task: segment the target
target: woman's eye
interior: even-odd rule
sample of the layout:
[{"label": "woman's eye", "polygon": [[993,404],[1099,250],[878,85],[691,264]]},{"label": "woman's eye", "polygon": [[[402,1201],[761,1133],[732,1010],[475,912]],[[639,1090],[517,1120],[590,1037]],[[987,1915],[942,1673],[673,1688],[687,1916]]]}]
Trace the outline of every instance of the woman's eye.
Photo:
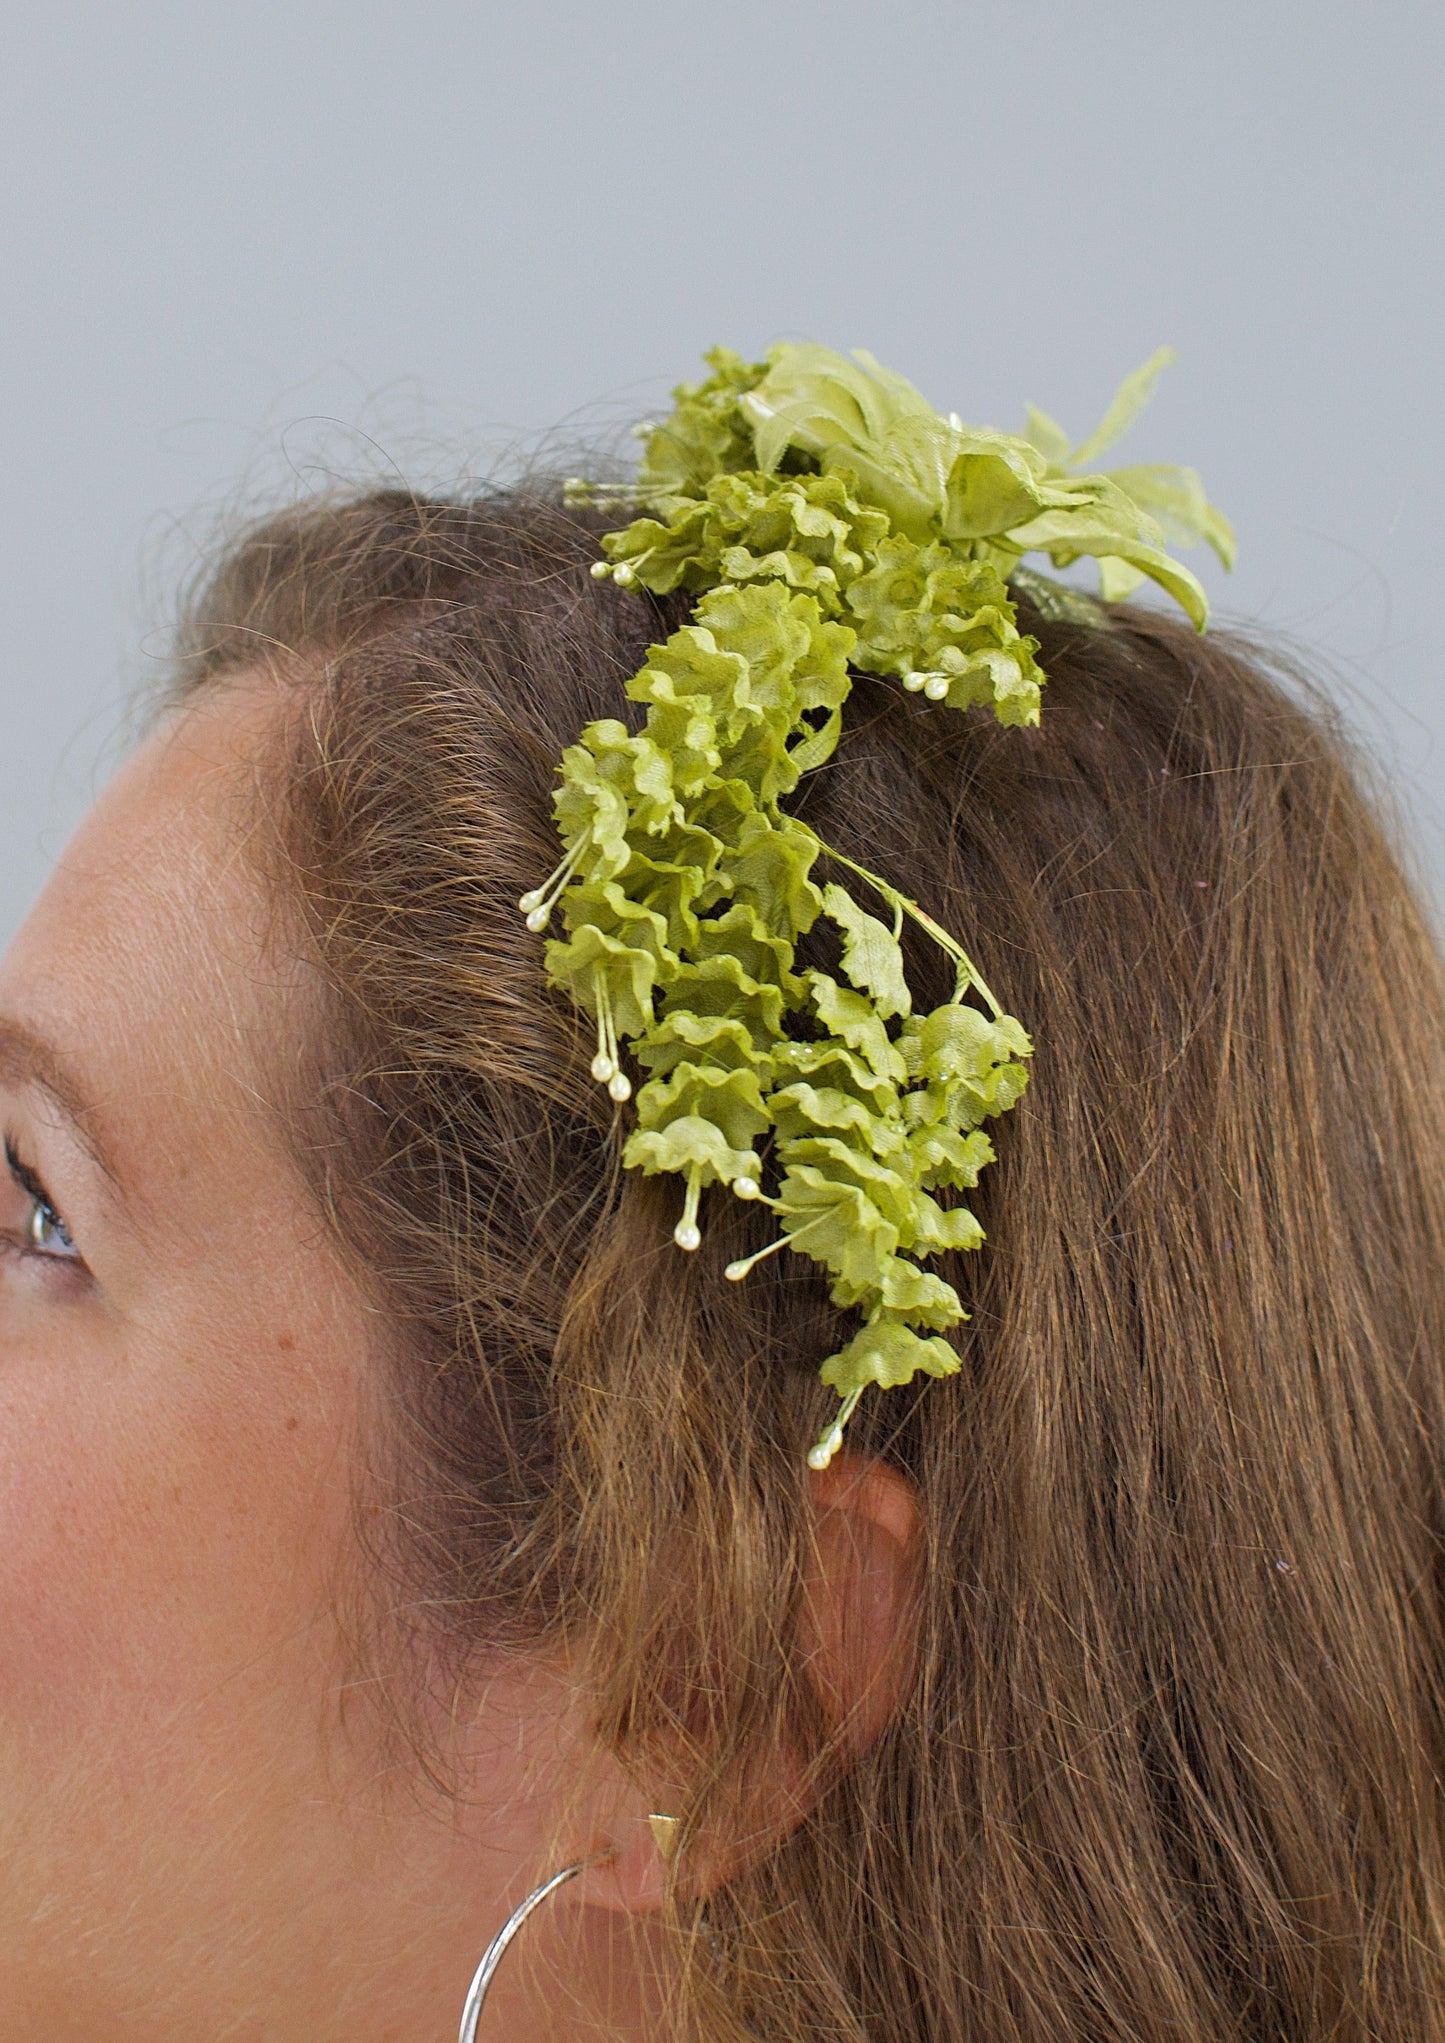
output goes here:
[{"label": "woman's eye", "polygon": [[68,1259],[78,1259],[79,1254],[62,1218],[46,1199],[31,1194],[30,1211],[23,1230],[26,1247],[31,1253]]},{"label": "woman's eye", "polygon": [[19,1156],[13,1142],[7,1138],[4,1147],[5,1161],[16,1189],[24,1196],[25,1204],[19,1225],[9,1237],[25,1254],[46,1260],[80,1262],[81,1257],[67,1225],[38,1176]]}]

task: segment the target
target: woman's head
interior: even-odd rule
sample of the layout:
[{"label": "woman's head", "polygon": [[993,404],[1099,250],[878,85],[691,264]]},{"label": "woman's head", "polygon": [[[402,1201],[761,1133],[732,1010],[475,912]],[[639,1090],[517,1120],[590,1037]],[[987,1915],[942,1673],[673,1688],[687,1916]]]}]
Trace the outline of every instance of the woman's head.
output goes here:
[{"label": "woman's head", "polygon": [[[1441,1704],[1442,1005],[1435,955],[1332,732],[1237,647],[1125,610],[1105,630],[1037,619],[1050,686],[1039,731],[1006,731],[859,678],[843,743],[801,800],[825,840],[903,885],[964,940],[1039,1042],[1034,1077],[979,1204],[990,1245],[951,1273],[970,1307],[959,1378],[865,1400],[826,1479],[802,1465],[831,1400],[814,1373],[838,1335],[824,1289],[787,1257],[730,1286],[723,1264],[763,1240],[762,1216],[720,1198],[696,1257],[672,1247],[673,1198],[628,1172],[582,1022],[549,988],[515,901],[555,863],[549,803],[557,757],[679,615],[590,580],[591,524],[527,493],[450,506],[389,494],[283,517],[239,544],[195,602],[166,716],[81,835],[5,968],[0,1007],[76,1067],[57,1089],[13,1032],[5,1126],[81,1252],[17,1185],[3,1306],[9,1396],[3,1819],[9,1831],[3,1929],[29,2034],[171,2037],[220,1995],[258,2037],[445,2034],[474,1951],[558,1852],[614,1850],[547,1933],[584,2008],[644,2030],[680,1972],[709,2038],[1430,2037],[1441,1979]],[[650,1807],[686,1813],[670,1917],[644,1817]],[[513,2029],[541,2020],[519,1974]],[[552,1981],[558,2034],[584,2020]]]}]

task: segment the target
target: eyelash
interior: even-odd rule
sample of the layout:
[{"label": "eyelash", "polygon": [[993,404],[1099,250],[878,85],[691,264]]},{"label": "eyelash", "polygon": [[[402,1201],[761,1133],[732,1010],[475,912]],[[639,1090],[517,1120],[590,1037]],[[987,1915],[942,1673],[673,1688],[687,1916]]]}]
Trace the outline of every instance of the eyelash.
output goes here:
[{"label": "eyelash", "polygon": [[[80,1258],[69,1229],[37,1173],[21,1159],[13,1139],[7,1135],[4,1141],[4,1160],[16,1185],[32,1201],[32,1209],[23,1227],[9,1235],[10,1244],[23,1256],[47,1263],[77,1264]],[[48,1223],[63,1245],[60,1251],[45,1248],[36,1238],[36,1227]]]}]

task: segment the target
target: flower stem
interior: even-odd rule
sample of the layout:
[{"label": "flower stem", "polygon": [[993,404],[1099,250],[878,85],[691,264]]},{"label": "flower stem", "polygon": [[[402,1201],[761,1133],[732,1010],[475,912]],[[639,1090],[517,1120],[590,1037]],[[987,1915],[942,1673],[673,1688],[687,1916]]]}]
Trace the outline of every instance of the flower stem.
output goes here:
[{"label": "flower stem", "polygon": [[757,1263],[786,1247],[794,1246],[810,1232],[832,1216],[830,1211],[826,1211],[814,1220],[795,1230],[785,1233],[762,1249],[745,1258],[734,1261],[726,1266],[724,1274],[727,1279],[734,1282],[742,1281]]},{"label": "flower stem", "polygon": [[924,929],[955,963],[957,974],[956,999],[971,988],[978,992],[996,1019],[1002,1018],[1004,1010],[961,945],[915,902],[878,875],[830,846],[806,825],[802,825],[817,844],[822,855],[844,866],[867,882],[895,912],[895,935],[905,914]]},{"label": "flower stem", "polygon": [[685,1200],[682,1215],[674,1231],[674,1242],[681,1248],[689,1252],[694,1251],[700,1246],[701,1236],[697,1220],[701,1186],[701,1176],[700,1167],[694,1164],[687,1171]]},{"label": "flower stem", "polygon": [[809,1468],[819,1472],[828,1467],[841,1446],[844,1429],[867,1385],[858,1385],[847,1393],[835,1418],[809,1451],[806,1458]]},{"label": "flower stem", "polygon": [[544,883],[521,896],[518,905],[525,915],[527,928],[536,934],[546,927],[553,909],[572,878],[591,841],[591,828],[585,830]]}]

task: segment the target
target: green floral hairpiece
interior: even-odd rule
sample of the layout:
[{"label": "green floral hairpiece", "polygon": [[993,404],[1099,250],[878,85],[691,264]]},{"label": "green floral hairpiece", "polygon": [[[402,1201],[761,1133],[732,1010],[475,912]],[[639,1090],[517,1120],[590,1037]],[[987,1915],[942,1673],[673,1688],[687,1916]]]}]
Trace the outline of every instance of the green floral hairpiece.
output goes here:
[{"label": "green floral hairpiece", "polygon": [[[1097,432],[1076,448],[1049,417],[1031,408],[1022,438],[963,425],[860,350],[851,360],[816,345],[780,345],[754,365],[717,348],[706,381],[679,386],[670,418],[648,430],[637,481],[624,489],[571,483],[568,497],[642,513],[606,538],[594,573],[625,587],[695,595],[693,621],[656,646],[624,692],[647,712],[636,735],[617,719],[596,720],[564,754],[554,808],[566,854],[550,879],[520,902],[533,932],[559,911],[567,934],[546,944],[546,970],[597,1022],[594,1076],[619,1104],[633,1096],[622,1049],[643,1070],[624,1165],[684,1180],[678,1247],[699,1246],[701,1191],[720,1183],[777,1215],[778,1239],[726,1269],[733,1281],[785,1246],[826,1268],[835,1304],[862,1312],[862,1326],[820,1369],[842,1404],[807,1459],[825,1467],[864,1388],[959,1370],[946,1330],[968,1317],[954,1287],[921,1263],[944,1250],[978,1247],[984,1232],[968,1207],[945,1196],[969,1190],[995,1152],[982,1124],[1012,1107],[1025,1087],[1031,1044],[958,943],[900,889],[828,846],[782,804],[837,748],[853,670],[884,677],[958,710],[985,703],[1006,727],[1037,723],[1042,682],[1035,639],[1019,632],[1010,581],[1047,610],[1086,607],[1077,593],[1020,565],[1037,552],[1060,568],[1093,555],[1106,602],[1152,578],[1204,629],[1206,595],[1163,542],[1206,540],[1229,566],[1233,534],[1190,470],[1154,466],[1082,473],[1130,425],[1171,353],[1163,349],[1122,385]],[[914,1014],[899,938],[911,919],[954,965],[952,999],[926,1015]],[[797,967],[796,944],[823,917],[841,944],[839,974]],[[857,879],[887,914],[870,914],[840,880],[814,880],[820,858]]]}]

